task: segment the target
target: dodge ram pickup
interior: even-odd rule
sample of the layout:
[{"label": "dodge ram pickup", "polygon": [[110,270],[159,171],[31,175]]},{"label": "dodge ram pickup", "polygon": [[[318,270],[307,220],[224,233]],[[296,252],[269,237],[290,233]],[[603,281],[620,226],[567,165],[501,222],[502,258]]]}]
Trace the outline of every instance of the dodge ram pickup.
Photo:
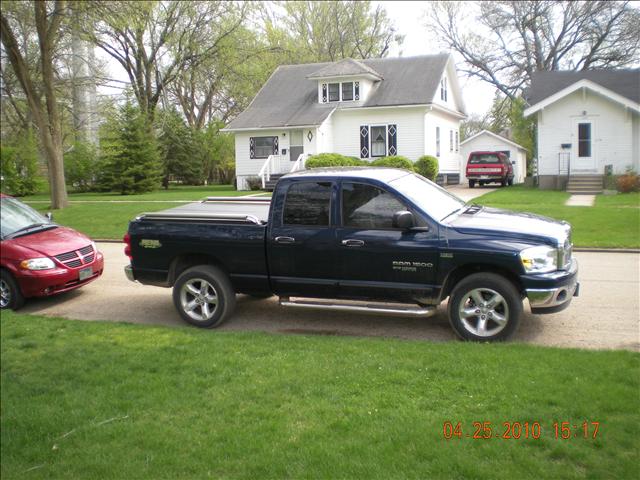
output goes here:
[{"label": "dodge ram pickup", "polygon": [[505,340],[517,330],[527,297],[532,313],[555,313],[567,307],[578,293],[577,262],[572,256],[571,227],[566,223],[526,213],[519,213],[468,204],[419,175],[403,170],[382,168],[310,169],[286,175],[279,180],[271,198],[214,198],[156,213],[143,214],[131,221],[125,239],[125,252],[132,262],[124,268],[129,280],[172,288],[175,307],[185,321],[200,327],[217,327],[232,315],[237,292],[262,297],[277,295],[281,305],[287,307],[366,312],[404,316],[431,316],[442,301],[448,298],[448,315],[452,328],[462,339],[480,341]]}]

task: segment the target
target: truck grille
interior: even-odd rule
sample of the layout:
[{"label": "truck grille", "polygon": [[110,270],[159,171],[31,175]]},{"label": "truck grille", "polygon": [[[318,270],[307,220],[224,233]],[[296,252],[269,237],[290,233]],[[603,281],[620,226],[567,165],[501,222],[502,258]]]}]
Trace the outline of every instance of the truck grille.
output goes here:
[{"label": "truck grille", "polygon": [[95,257],[95,252],[92,245],[89,245],[78,250],[63,253],[55,256],[56,259],[68,268],[79,268],[94,261]]}]

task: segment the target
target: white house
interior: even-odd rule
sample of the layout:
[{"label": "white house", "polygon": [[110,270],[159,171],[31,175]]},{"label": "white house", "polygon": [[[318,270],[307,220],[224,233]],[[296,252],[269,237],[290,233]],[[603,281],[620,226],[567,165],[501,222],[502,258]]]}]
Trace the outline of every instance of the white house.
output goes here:
[{"label": "white house", "polygon": [[487,130],[484,130],[460,142],[460,148],[463,165],[460,175],[464,177],[465,169],[465,164],[471,152],[483,151],[502,152],[511,160],[514,170],[514,183],[523,183],[526,175],[526,158],[527,150],[520,145],[500,135],[494,133]]},{"label": "white house", "polygon": [[239,189],[248,189],[246,178],[260,176],[265,183],[274,176],[303,168],[306,157],[317,153],[332,152],[369,160],[388,155],[402,155],[413,161],[426,154],[438,157],[443,180],[448,183],[458,183],[461,163],[459,148],[459,124],[466,116],[453,58],[447,54],[425,56],[358,60],[346,59],[338,62],[280,66],[274,72],[247,108],[223,130],[235,133],[236,171]]},{"label": "white house", "polygon": [[538,72],[533,76],[528,98],[529,107],[523,112],[525,116],[537,115],[537,129],[538,176],[541,188],[561,188],[575,176],[601,178],[609,165],[614,174],[624,173],[626,168],[631,167],[638,171],[640,166],[640,69],[630,70],[610,70]]}]

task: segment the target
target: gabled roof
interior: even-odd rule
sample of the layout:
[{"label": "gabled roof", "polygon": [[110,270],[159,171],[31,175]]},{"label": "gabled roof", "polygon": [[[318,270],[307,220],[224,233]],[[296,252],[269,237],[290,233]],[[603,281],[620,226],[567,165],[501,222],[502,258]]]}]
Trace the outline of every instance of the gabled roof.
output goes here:
[{"label": "gabled roof", "polygon": [[372,68],[357,60],[348,58],[327,65],[314,72],[307,76],[308,79],[316,79],[336,77],[351,76],[362,75],[371,76],[381,81],[383,78],[379,73]]},{"label": "gabled roof", "polygon": [[446,54],[422,56],[362,60],[358,62],[379,73],[385,79],[374,83],[371,93],[365,102],[355,102],[349,105],[333,103],[318,104],[318,83],[307,78],[311,75],[327,67],[334,66],[337,62],[281,66],[277,68],[247,108],[227,126],[224,130],[236,130],[320,125],[336,108],[365,107],[397,106],[404,105],[424,105],[432,102],[450,57]]},{"label": "gabled roof", "polygon": [[468,142],[482,135],[489,135],[502,142],[509,144],[525,151],[529,151],[524,147],[503,136],[499,135],[487,130],[483,130],[477,133],[461,142],[460,141],[460,145],[463,145]]},{"label": "gabled roof", "polygon": [[556,71],[536,72],[532,77],[531,86],[527,94],[527,100],[530,106],[525,111],[525,117],[545,106],[558,100],[582,87],[588,88],[612,100],[637,110],[640,103],[640,69],[624,70],[604,70],[569,71]]}]

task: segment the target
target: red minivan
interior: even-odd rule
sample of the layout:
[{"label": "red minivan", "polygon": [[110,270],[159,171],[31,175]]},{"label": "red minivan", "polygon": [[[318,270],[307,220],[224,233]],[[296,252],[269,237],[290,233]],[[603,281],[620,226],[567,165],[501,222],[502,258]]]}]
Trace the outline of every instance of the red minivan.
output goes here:
[{"label": "red minivan", "polygon": [[466,176],[468,180],[470,189],[474,187],[477,182],[481,186],[488,183],[497,182],[504,186],[513,184],[514,174],[513,167],[508,157],[503,152],[487,151],[477,151],[469,153],[466,169]]},{"label": "red minivan", "polygon": [[22,306],[25,298],[54,295],[78,288],[98,278],[103,272],[103,256],[88,237],[70,228],[59,226],[35,210],[14,198],[0,193],[0,308],[16,309]]}]

